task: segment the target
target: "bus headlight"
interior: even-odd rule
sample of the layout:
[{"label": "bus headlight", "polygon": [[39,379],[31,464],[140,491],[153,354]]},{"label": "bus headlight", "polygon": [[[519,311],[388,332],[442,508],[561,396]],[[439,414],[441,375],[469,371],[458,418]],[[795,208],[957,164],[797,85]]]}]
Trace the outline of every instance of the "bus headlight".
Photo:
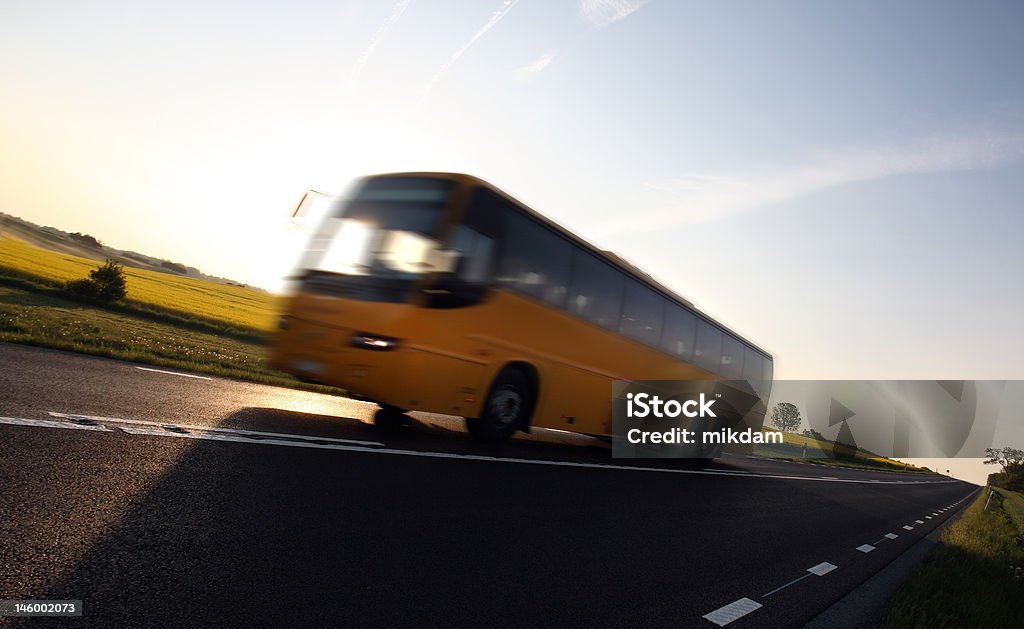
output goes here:
[{"label": "bus headlight", "polygon": [[398,340],[394,338],[366,333],[356,333],[353,338],[351,343],[353,347],[378,351],[389,351],[397,348]]}]

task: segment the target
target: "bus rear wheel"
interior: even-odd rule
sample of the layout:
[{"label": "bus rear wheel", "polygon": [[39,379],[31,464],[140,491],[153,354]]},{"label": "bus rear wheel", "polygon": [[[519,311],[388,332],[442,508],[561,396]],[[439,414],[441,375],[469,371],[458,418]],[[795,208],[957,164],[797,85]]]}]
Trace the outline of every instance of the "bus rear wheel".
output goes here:
[{"label": "bus rear wheel", "polygon": [[513,368],[507,368],[498,374],[483,405],[480,418],[466,418],[467,432],[479,442],[494,443],[507,440],[520,428],[525,425],[532,405],[532,398],[528,380],[522,372]]}]

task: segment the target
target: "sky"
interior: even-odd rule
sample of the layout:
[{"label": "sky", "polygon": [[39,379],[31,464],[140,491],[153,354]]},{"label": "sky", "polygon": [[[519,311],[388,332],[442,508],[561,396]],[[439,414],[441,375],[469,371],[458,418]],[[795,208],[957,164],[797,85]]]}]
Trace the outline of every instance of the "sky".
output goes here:
[{"label": "sky", "polygon": [[92,234],[106,243],[197,266],[204,271],[276,290],[293,269],[310,226],[289,221],[289,212],[307,187],[338,194],[361,175],[405,170],[466,172],[483,177],[601,247],[617,252],[775,355],[777,378],[1024,379],[1024,290],[1020,289],[1024,258],[1024,5],[1014,1],[798,2],[624,0],[191,1],[6,1],[0,9],[0,210],[38,223]]}]

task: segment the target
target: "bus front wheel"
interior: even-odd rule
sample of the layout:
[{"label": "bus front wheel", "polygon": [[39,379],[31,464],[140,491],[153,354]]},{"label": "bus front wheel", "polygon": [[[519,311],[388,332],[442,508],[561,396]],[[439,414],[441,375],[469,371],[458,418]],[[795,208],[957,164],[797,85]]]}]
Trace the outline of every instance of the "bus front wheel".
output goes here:
[{"label": "bus front wheel", "polygon": [[510,439],[517,429],[526,424],[532,403],[528,380],[522,372],[513,368],[507,368],[497,376],[483,405],[480,418],[466,418],[467,430],[474,439],[483,442],[494,443]]}]

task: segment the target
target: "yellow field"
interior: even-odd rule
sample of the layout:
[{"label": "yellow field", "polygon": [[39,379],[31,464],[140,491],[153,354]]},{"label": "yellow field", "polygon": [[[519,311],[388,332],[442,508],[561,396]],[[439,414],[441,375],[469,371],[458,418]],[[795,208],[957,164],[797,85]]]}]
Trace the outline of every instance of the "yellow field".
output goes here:
[{"label": "yellow field", "polygon": [[[806,445],[806,458],[820,462],[835,461],[830,454],[835,449],[839,450],[836,455],[848,457],[852,456],[854,460],[858,460],[870,466],[900,468],[910,471],[924,471],[923,468],[875,455],[866,451],[854,450],[842,445],[836,447],[831,443],[826,441],[822,442],[810,437],[794,433],[782,432],[785,446],[791,446],[801,449],[799,455],[794,454],[797,450],[793,449],[785,453],[791,456],[804,455],[803,449]],[[772,456],[773,446],[767,445],[761,447],[761,454]],[[781,432],[773,428],[765,426],[762,431],[769,432]],[[774,450],[785,450],[785,448],[776,446]],[[779,451],[776,456],[784,453]]]},{"label": "yellow field", "polygon": [[[127,297],[129,301],[238,326],[267,331],[272,329],[279,311],[279,297],[253,289],[135,268],[123,267],[127,278]],[[89,272],[102,264],[96,261],[42,249],[12,238],[0,238],[0,267],[47,280],[62,282],[72,279],[87,277]]]}]

